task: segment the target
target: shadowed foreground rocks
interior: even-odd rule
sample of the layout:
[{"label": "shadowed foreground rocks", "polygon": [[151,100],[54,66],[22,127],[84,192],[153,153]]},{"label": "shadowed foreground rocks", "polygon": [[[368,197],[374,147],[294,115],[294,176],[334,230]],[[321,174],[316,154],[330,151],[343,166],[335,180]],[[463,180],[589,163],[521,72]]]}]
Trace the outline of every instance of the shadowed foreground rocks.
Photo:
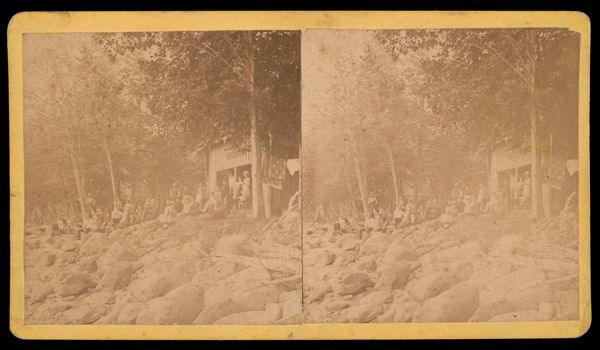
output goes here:
[{"label": "shadowed foreground rocks", "polygon": [[83,233],[74,230],[55,235],[41,227],[27,229],[25,237],[25,282],[26,324],[273,324],[298,323],[301,319],[301,262],[299,213],[290,210],[284,217],[273,219],[266,228],[265,223],[247,219],[210,221],[200,217],[184,217],[165,230],[153,221],[113,231],[109,236],[99,232]]},{"label": "shadowed foreground rocks", "polygon": [[436,220],[402,229],[382,228],[365,228],[358,224],[345,227],[333,226],[306,225],[304,229],[304,283],[303,290],[305,322],[452,322],[577,320],[579,316],[577,229],[577,216],[566,213],[551,219],[538,229],[520,212],[506,218],[496,219],[486,215],[461,217],[451,225],[442,225]]}]

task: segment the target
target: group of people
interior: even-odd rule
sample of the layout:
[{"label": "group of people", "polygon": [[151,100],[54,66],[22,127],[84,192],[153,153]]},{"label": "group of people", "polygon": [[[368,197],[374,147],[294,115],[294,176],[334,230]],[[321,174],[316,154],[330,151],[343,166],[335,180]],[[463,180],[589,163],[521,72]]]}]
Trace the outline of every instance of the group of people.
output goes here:
[{"label": "group of people", "polygon": [[449,223],[462,215],[476,215],[486,213],[499,217],[507,214],[514,210],[529,208],[531,201],[531,180],[527,171],[522,178],[518,179],[515,186],[507,187],[489,194],[485,185],[481,184],[477,190],[473,191],[463,187],[456,183],[451,192],[450,198],[445,201],[435,198],[424,199],[416,202],[412,199],[405,200],[398,198],[391,216],[381,208],[375,195],[371,193],[368,200],[369,207],[371,211],[371,220],[377,221],[379,225],[387,225],[391,224],[396,227],[405,227],[436,219],[443,223]]},{"label": "group of people", "polygon": [[89,194],[86,201],[88,213],[88,219],[83,222],[84,229],[91,230],[97,230],[109,232],[117,228],[122,228],[131,225],[138,224],[156,218],[159,212],[158,201],[152,198],[147,198],[143,204],[127,199],[124,202],[119,199],[115,199],[111,211],[107,208],[101,208],[97,206],[94,196]]},{"label": "group of people", "polygon": [[[205,186],[199,184],[195,193],[191,192],[188,186],[180,186],[176,181],[170,189],[164,204],[164,210],[160,213],[159,201],[155,198],[147,198],[141,201],[135,201],[129,198],[123,201],[115,198],[111,209],[98,206],[95,197],[92,193],[88,193],[86,200],[86,218],[81,226],[85,230],[110,232],[115,229],[137,224],[158,218],[158,222],[165,227],[173,223],[180,217],[189,215],[193,216],[204,213],[225,217],[229,213],[239,208],[246,208],[251,206],[251,179],[249,171],[244,171],[242,176],[236,178],[232,170],[228,179],[224,181],[215,189],[208,194]],[[55,226],[65,226],[65,219],[59,219]]]},{"label": "group of people", "polygon": [[185,190],[185,186],[182,190],[177,183],[174,183],[169,193],[169,197],[166,201],[164,210],[159,219],[164,228],[176,221],[179,217],[186,216],[193,216],[201,214],[208,214],[216,218],[222,218],[239,208],[245,208],[251,205],[251,181],[249,172],[245,171],[242,177],[235,178],[232,171],[228,179],[224,181],[214,190],[209,193],[203,185],[199,183],[195,196]]}]

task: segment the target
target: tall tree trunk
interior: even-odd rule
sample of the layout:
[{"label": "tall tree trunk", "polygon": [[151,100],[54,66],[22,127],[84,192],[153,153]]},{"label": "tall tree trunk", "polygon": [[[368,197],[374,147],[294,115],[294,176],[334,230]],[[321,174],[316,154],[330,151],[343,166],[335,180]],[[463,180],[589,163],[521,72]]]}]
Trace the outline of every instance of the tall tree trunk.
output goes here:
[{"label": "tall tree trunk", "polygon": [[530,29],[529,33],[530,43],[532,51],[530,62],[530,81],[529,85],[530,101],[530,123],[531,165],[531,216],[536,219],[539,215],[539,213],[541,194],[539,170],[539,155],[538,133],[537,128],[538,126],[536,102],[536,67],[535,56],[537,51],[534,31]]},{"label": "tall tree trunk", "polygon": [[[272,190],[271,186],[267,184],[263,184],[264,211],[265,218],[270,218],[272,215]],[[262,169],[269,169],[270,167],[271,157],[270,150],[265,147],[263,151],[262,160]]]},{"label": "tall tree trunk", "polygon": [[103,147],[107,158],[111,182],[113,197],[113,202],[119,199],[119,197],[116,182],[113,162],[112,157],[109,146],[108,141],[105,136],[103,140]]},{"label": "tall tree trunk", "polygon": [[252,52],[253,43],[252,40],[252,34],[248,32],[246,34],[245,32],[249,56],[251,56],[248,60],[248,89],[250,97],[249,100],[250,127],[251,158],[252,162],[252,205],[254,218],[262,218],[264,215],[262,204],[262,173],[260,168],[261,164],[260,141],[258,130],[258,115],[256,105],[257,100],[254,77],[255,73],[255,64]]},{"label": "tall tree trunk", "polygon": [[347,191],[349,196],[351,200],[351,207],[354,214],[358,213],[358,209],[355,202],[356,196],[352,185],[350,180],[350,176],[348,168],[346,155],[343,155],[342,169]]},{"label": "tall tree trunk", "polygon": [[69,209],[69,216],[70,216],[74,215],[76,211],[74,206],[72,200],[69,189],[69,186],[67,185],[66,174],[63,161],[60,162],[61,183],[65,197],[65,199],[67,202]]},{"label": "tall tree trunk", "polygon": [[[77,138],[78,140],[78,148],[77,157],[76,157],[78,165],[80,178],[80,183],[83,196],[85,202],[87,198],[86,180],[82,157],[81,140],[80,136],[79,134]],[[85,208],[85,209],[87,213],[87,208]]]},{"label": "tall tree trunk", "polygon": [[350,129],[346,129],[348,136],[352,146],[352,150],[351,153],[353,161],[358,184],[361,200],[363,210],[363,214],[365,219],[371,216],[371,212],[368,203],[368,191],[367,184],[365,180],[366,176],[362,167],[362,161],[360,158],[359,152],[352,132]]},{"label": "tall tree trunk", "polygon": [[394,204],[398,203],[398,201],[400,197],[398,181],[396,172],[395,167],[395,162],[391,148],[389,144],[390,143],[385,142],[384,145],[386,149],[389,158],[390,164],[391,173],[393,181],[394,190],[395,198]]},{"label": "tall tree trunk", "polygon": [[82,219],[84,222],[86,218],[86,203],[83,186],[82,187],[81,179],[80,170],[77,158],[79,157],[75,153],[75,149],[74,145],[71,145],[71,150],[70,155],[72,163],[73,175],[74,175],[77,192],[80,206],[80,210]]},{"label": "tall tree trunk", "polygon": [[209,181],[210,159],[210,151],[207,150],[203,152],[204,156],[204,168],[205,166],[204,173],[204,190],[208,190],[209,186],[208,181]]}]

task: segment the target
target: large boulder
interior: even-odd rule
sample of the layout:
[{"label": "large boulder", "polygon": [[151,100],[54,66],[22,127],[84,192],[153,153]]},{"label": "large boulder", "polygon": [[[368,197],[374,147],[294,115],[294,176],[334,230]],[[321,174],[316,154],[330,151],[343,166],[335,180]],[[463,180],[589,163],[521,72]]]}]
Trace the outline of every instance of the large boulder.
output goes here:
[{"label": "large boulder", "polygon": [[247,309],[243,305],[236,302],[230,299],[224,301],[216,304],[208,305],[203,309],[192,323],[195,324],[211,324],[220,319],[228,315],[234,314],[247,311]]},{"label": "large boulder", "polygon": [[140,302],[145,302],[164,295],[178,286],[190,281],[193,276],[193,266],[185,262],[172,263],[164,262],[144,268],[143,274],[130,283],[127,289],[136,300]]},{"label": "large boulder", "polygon": [[109,248],[106,253],[99,257],[97,261],[98,271],[100,275],[102,275],[109,270],[114,266],[121,262],[126,261],[131,261],[136,260],[135,253],[121,241],[117,240],[111,244]]},{"label": "large boulder", "polygon": [[61,314],[68,324],[92,324],[106,314],[109,311],[105,305],[96,305],[84,304],[65,311]]},{"label": "large boulder", "polygon": [[476,271],[470,276],[469,281],[478,285],[482,289],[486,287],[491,283],[498,279],[507,275],[512,272],[513,267],[511,263],[507,261],[501,260],[497,260],[491,262],[486,266]]},{"label": "large boulder", "polygon": [[480,296],[482,305],[495,302],[496,301],[505,298],[506,295],[513,291],[536,281],[541,281],[545,279],[545,275],[543,271],[536,267],[525,267],[504,276],[491,283],[481,291],[481,296]]},{"label": "large boulder", "polygon": [[77,263],[77,267],[82,271],[92,273],[92,272],[96,272],[97,268],[96,261],[96,257],[92,256],[86,256],[80,258]]},{"label": "large boulder", "polygon": [[375,289],[389,288],[393,289],[402,288],[407,284],[409,277],[411,273],[411,267],[409,263],[405,261],[399,261],[386,266],[377,281],[375,285]]},{"label": "large boulder", "polygon": [[358,304],[369,304],[373,305],[380,304],[387,304],[392,302],[394,298],[393,293],[389,290],[379,290],[381,291],[376,291],[368,293],[359,300]]},{"label": "large boulder", "polygon": [[252,256],[253,254],[250,248],[249,241],[247,235],[241,234],[230,235],[224,236],[218,240],[213,250],[213,254],[228,254],[239,255]]},{"label": "large boulder", "polygon": [[361,247],[359,251],[359,255],[363,256],[370,255],[377,255],[386,250],[390,242],[388,236],[380,232],[374,232],[370,237],[365,240]]},{"label": "large boulder", "polygon": [[333,313],[338,312],[349,307],[350,305],[349,301],[336,299],[331,298],[331,299],[326,300],[323,304],[325,309],[328,311]]},{"label": "large boulder", "polygon": [[405,289],[414,301],[423,301],[439,294],[450,287],[452,280],[451,276],[446,273],[436,273],[420,278],[410,280],[407,284]]},{"label": "large boulder", "polygon": [[138,315],[144,308],[145,304],[141,303],[133,302],[135,303],[130,303],[125,305],[119,310],[116,322],[119,324],[135,324]]},{"label": "large boulder", "polygon": [[337,266],[347,266],[354,263],[355,262],[357,257],[357,253],[355,251],[351,250],[342,250],[342,251],[338,253],[336,257],[335,264]]},{"label": "large boulder", "polygon": [[394,263],[401,261],[412,261],[418,258],[414,248],[404,240],[397,240],[392,244],[387,249],[385,253],[377,262],[379,266],[387,266]]},{"label": "large boulder", "polygon": [[30,299],[32,303],[34,303],[42,301],[46,299],[46,297],[54,292],[54,288],[51,284],[47,283],[37,283],[32,289],[31,295]]},{"label": "large boulder", "polygon": [[373,272],[377,270],[377,266],[376,259],[372,256],[366,256],[359,258],[357,262],[356,267],[358,270],[364,270],[368,272]]},{"label": "large boulder", "polygon": [[495,256],[502,255],[512,255],[516,250],[524,245],[524,238],[522,234],[511,234],[509,235],[505,235],[500,237],[495,243],[490,251],[490,254]]},{"label": "large boulder", "polygon": [[223,317],[218,320],[213,324],[240,324],[244,325],[257,324],[272,324],[276,322],[281,316],[281,310],[278,304],[269,303],[265,306],[265,310],[257,311],[252,311],[233,314]]},{"label": "large boulder", "polygon": [[99,292],[91,293],[81,300],[82,303],[86,304],[97,305],[101,304],[103,305],[112,304],[114,303],[116,299],[114,293],[107,291],[101,291]]},{"label": "large boulder", "polygon": [[480,306],[472,316],[470,321],[486,321],[490,320],[496,316],[503,314],[525,310],[537,310],[541,301],[548,303],[552,301],[554,297],[554,292],[552,288],[546,284],[541,284],[527,285],[523,288],[515,287],[515,290],[510,291],[503,295],[497,298],[492,298],[482,291],[481,294]]},{"label": "large boulder", "polygon": [[110,240],[106,237],[104,233],[96,232],[89,237],[85,241],[81,246],[79,250],[79,256],[89,256],[96,255],[102,253],[107,250],[110,244]]},{"label": "large boulder", "polygon": [[173,290],[162,297],[150,301],[140,312],[136,319],[136,324],[190,324],[198,315],[204,306],[203,300],[204,298],[204,287],[199,283],[189,282]]},{"label": "large boulder", "polygon": [[366,304],[360,303],[357,305],[349,308],[345,310],[345,316],[349,322],[358,323],[365,323],[370,322],[377,318],[379,315],[383,314],[385,310],[383,304]]},{"label": "large boulder", "polygon": [[58,282],[56,286],[55,284],[55,289],[60,296],[65,297],[72,296],[76,296],[81,294],[91,288],[94,288],[96,284],[92,279],[89,274],[84,272],[68,271],[61,275]]},{"label": "large boulder", "polygon": [[392,304],[388,310],[377,318],[377,322],[383,322],[387,323],[394,322],[403,322],[401,323],[410,322],[412,319],[413,315],[419,307],[419,303],[412,301],[408,300],[405,302]]},{"label": "large boulder", "polygon": [[193,281],[203,283],[206,285],[209,285],[224,279],[233,274],[240,271],[240,269],[238,265],[234,263],[223,260],[219,260],[213,265],[207,268],[205,268],[195,273],[192,279]]},{"label": "large boulder", "polygon": [[333,286],[334,292],[340,295],[355,295],[360,293],[366,291],[374,285],[372,281],[367,273],[363,271],[353,270],[346,270],[337,275],[337,278]]},{"label": "large boulder", "polygon": [[332,286],[328,282],[318,279],[311,283],[310,282],[310,286],[306,301],[309,303],[319,300],[329,293],[333,292]]},{"label": "large boulder", "polygon": [[413,322],[462,322],[468,320],[478,307],[479,301],[479,290],[476,284],[464,282],[453,287],[437,296],[427,300],[422,304],[421,308],[416,311],[412,319]]},{"label": "large boulder", "polygon": [[[112,291],[121,289],[126,287],[130,283],[130,279],[133,271],[133,268],[131,263],[127,261],[123,261],[118,263],[112,267],[104,274],[97,287],[99,289]],[[137,263],[140,265],[135,265],[141,267],[141,264]]]},{"label": "large boulder", "polygon": [[270,280],[270,275],[265,269],[256,267],[251,267],[233,274],[206,289],[204,300],[206,306],[222,303],[229,299],[238,304],[243,305],[249,310],[263,310],[267,303],[276,303],[278,299],[279,291],[275,285],[264,283]]}]

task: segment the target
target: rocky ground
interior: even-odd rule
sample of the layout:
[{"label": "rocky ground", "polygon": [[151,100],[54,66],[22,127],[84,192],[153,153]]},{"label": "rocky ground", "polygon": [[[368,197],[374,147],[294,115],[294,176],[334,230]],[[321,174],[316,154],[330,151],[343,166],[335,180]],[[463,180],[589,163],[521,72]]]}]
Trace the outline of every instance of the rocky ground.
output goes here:
[{"label": "rocky ground", "polygon": [[268,223],[241,218],[213,221],[201,216],[182,218],[166,230],[153,221],[113,231],[109,236],[99,232],[84,233],[74,229],[54,236],[48,229],[40,227],[25,229],[25,311],[27,324],[274,324],[297,323],[301,321],[301,262],[299,213],[292,211]]},{"label": "rocky ground", "polygon": [[577,215],[573,212],[565,212],[559,217],[552,218],[542,226],[533,224],[522,212],[500,219],[486,215],[462,217],[451,225],[445,226],[435,220],[403,229],[380,229],[368,230],[357,225],[342,229],[332,226],[305,226],[303,272],[304,316],[305,322],[425,322],[573,320],[579,318],[577,227]]}]

